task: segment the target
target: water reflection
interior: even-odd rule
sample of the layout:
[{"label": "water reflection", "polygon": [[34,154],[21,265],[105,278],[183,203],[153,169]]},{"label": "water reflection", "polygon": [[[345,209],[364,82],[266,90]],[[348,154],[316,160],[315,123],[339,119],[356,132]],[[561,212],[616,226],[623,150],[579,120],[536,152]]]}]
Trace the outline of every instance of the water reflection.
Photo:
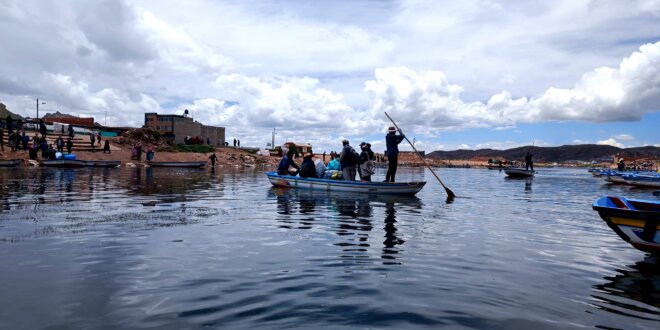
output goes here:
[{"label": "water reflection", "polygon": [[631,265],[624,269],[616,269],[617,275],[613,276],[608,276],[604,278],[607,282],[593,286],[594,292],[592,295],[593,301],[592,303],[595,307],[606,311],[612,313],[640,319],[660,321],[660,260],[653,256],[649,256],[644,260]]},{"label": "water reflection", "polygon": [[281,188],[271,188],[268,193],[268,198],[274,198],[277,203],[277,213],[281,215],[277,220],[281,223],[280,228],[295,229],[312,229],[315,224],[320,227],[326,227],[343,239],[332,243],[343,248],[341,257],[350,259],[362,258],[366,261],[368,248],[374,244],[370,242],[370,236],[373,236],[378,217],[382,213],[384,237],[381,250],[381,259],[388,259],[384,264],[399,264],[393,261],[401,251],[400,246],[406,242],[401,236],[397,227],[397,211],[406,214],[419,213],[422,208],[421,200],[416,197],[353,194],[349,193],[321,192]]}]

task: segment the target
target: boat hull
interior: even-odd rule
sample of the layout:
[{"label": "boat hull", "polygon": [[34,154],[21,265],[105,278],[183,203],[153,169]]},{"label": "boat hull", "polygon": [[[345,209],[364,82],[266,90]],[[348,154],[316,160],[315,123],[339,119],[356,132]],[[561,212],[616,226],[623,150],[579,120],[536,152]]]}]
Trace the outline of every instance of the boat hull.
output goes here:
[{"label": "boat hull", "polygon": [[10,160],[0,160],[0,167],[15,167],[20,165],[23,161],[24,160],[18,159],[14,159]]},{"label": "boat hull", "polygon": [[526,170],[521,168],[506,168],[508,169],[504,169],[504,170],[506,174],[507,175],[512,178],[524,178],[533,177],[535,172],[530,170]]},{"label": "boat hull", "polygon": [[74,160],[70,160],[58,159],[56,160],[45,160],[41,161],[41,166],[49,167],[68,168],[94,167],[102,167],[106,168],[115,167],[121,165],[121,161],[94,161]]},{"label": "boat hull", "polygon": [[600,198],[594,202],[593,207],[612,230],[616,232],[618,236],[636,248],[642,251],[655,254],[660,254],[660,203],[653,201],[631,200],[616,196],[606,196]]},{"label": "boat hull", "polygon": [[623,178],[623,183],[634,186],[643,187],[660,188],[660,175],[625,175],[621,177]]},{"label": "boat hull", "polygon": [[204,162],[148,162],[145,164],[147,164],[152,167],[179,167],[194,168],[198,168],[203,167],[208,163]]},{"label": "boat hull", "polygon": [[275,172],[268,172],[266,175],[273,186],[321,191],[346,192],[364,194],[383,194],[406,195],[414,195],[423,188],[426,182],[397,182],[393,183],[377,182],[350,181],[326,179],[306,178],[295,177],[293,176],[279,175]]}]

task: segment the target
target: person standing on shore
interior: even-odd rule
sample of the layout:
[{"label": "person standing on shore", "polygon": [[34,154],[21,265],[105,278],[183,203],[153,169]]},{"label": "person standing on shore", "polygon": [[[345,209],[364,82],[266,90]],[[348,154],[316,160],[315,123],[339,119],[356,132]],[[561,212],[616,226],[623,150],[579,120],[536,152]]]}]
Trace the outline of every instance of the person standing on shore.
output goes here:
[{"label": "person standing on shore", "polygon": [[4,131],[1,127],[0,130],[0,150],[4,151]]},{"label": "person standing on shore", "polygon": [[66,145],[68,155],[69,154],[71,154],[73,145],[72,139],[70,136],[67,140]]},{"label": "person standing on shore", "polygon": [[92,131],[90,134],[90,142],[92,150],[93,152],[95,149],[95,135]]},{"label": "person standing on shore", "polygon": [[41,120],[40,118],[39,122],[40,132],[44,138],[47,134],[47,128],[42,118]]},{"label": "person standing on shore", "polygon": [[106,139],[104,143],[103,153],[110,153],[110,147],[109,140]]},{"label": "person standing on shore", "polygon": [[234,137],[233,142],[233,146],[235,149],[237,142],[237,141]]},{"label": "person standing on shore", "polygon": [[217,161],[217,157],[215,153],[213,153],[210,157],[209,155],[209,159],[211,162],[211,166],[214,167]]},{"label": "person standing on shore", "polygon": [[56,143],[57,151],[59,152],[63,152],[64,146],[64,142],[61,136],[58,136],[57,140],[56,138]]},{"label": "person standing on shore", "polygon": [[74,132],[73,125],[69,124],[68,127],[68,134],[70,138],[73,138],[74,136]]},{"label": "person standing on shore", "polygon": [[399,135],[396,135],[396,128],[392,126],[388,128],[388,133],[386,136],[386,153],[388,160],[388,169],[386,174],[386,178],[384,182],[395,182],[395,177],[397,169],[398,161],[398,156],[399,152],[398,148],[398,144],[402,142],[405,136],[399,129]]}]

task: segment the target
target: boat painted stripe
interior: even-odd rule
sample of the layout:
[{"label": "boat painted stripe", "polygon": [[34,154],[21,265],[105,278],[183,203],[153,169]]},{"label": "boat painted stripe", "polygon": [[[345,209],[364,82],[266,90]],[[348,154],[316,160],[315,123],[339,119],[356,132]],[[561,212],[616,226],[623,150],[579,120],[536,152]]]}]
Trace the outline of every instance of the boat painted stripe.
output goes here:
[{"label": "boat painted stripe", "polygon": [[[618,225],[622,225],[639,228],[644,228],[645,222],[644,220],[640,220],[623,218],[614,217],[610,217],[610,221],[614,224]],[[659,225],[655,228],[660,230],[660,225]]]},{"label": "boat painted stripe", "polygon": [[410,187],[416,187],[427,184],[423,181],[400,182],[390,183],[368,182],[358,181],[336,180],[328,179],[308,178],[304,178],[289,176],[283,176],[271,173],[275,173],[276,172],[269,172],[265,174],[270,178],[277,180],[284,180],[294,183],[301,182],[308,183],[327,184],[353,186],[364,187],[395,188]]}]

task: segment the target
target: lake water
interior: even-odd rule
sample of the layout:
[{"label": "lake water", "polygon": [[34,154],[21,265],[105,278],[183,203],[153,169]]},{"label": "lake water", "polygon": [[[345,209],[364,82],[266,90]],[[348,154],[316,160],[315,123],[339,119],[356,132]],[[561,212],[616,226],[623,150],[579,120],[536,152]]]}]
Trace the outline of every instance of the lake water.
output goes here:
[{"label": "lake water", "polygon": [[0,170],[0,329],[81,328],[148,328],[171,329],[212,327],[238,329],[309,328],[366,328],[551,329],[590,328],[660,329],[660,269],[655,259],[629,246],[615,235],[591,208],[594,199],[607,193],[653,200],[650,190],[608,185],[581,169],[541,169],[532,180],[509,180],[501,172],[476,169],[440,169],[439,176],[459,197],[447,204],[444,191],[427,170],[400,168],[397,180],[428,180],[427,186],[415,197],[362,197],[271,188],[263,171],[222,168],[218,171],[129,168],[68,170],[24,168]]}]

